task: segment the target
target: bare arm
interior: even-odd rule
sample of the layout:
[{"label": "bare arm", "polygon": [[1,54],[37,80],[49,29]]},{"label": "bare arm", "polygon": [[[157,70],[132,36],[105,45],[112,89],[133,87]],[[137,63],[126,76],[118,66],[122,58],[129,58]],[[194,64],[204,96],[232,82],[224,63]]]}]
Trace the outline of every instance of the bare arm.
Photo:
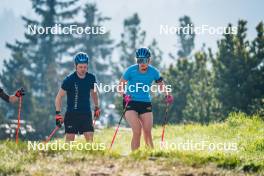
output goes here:
[{"label": "bare arm", "polygon": [[122,77],[119,82],[118,88],[117,92],[118,90],[118,94],[119,92],[122,96],[124,94],[125,84],[126,86],[127,80],[123,79],[123,77]]},{"label": "bare arm", "polygon": [[62,99],[63,95],[64,97],[66,93],[66,91],[64,91],[61,87],[56,97],[55,102],[56,111],[61,111]]},{"label": "bare arm", "polygon": [[9,98],[9,102],[14,103],[16,103],[18,101],[18,97],[17,97],[14,95],[10,95]]},{"label": "bare arm", "polygon": [[18,101],[18,97],[17,97],[14,95],[10,95],[10,96],[4,92],[4,91],[1,87],[0,89],[0,97],[4,100],[9,103],[14,103]]},{"label": "bare arm", "polygon": [[91,95],[93,100],[94,104],[95,107],[99,107],[99,100],[98,93],[96,92],[98,92],[96,88],[95,89],[91,89],[90,92]]}]

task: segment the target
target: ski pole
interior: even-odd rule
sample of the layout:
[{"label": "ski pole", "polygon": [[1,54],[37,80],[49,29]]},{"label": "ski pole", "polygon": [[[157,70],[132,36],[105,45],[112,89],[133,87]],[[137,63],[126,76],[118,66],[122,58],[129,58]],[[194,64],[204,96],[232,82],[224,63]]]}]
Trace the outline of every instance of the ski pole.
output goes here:
[{"label": "ski pole", "polygon": [[119,127],[121,123],[122,119],[125,114],[126,110],[126,106],[119,121],[118,125],[116,129],[113,137],[111,143],[109,150],[111,150],[113,144],[115,140],[117,133],[119,129]]},{"label": "ski pole", "polygon": [[113,144],[115,140],[117,133],[119,129],[119,127],[124,116],[129,102],[130,100],[131,102],[131,98],[130,97],[125,99],[126,103],[125,107],[122,114],[117,127],[116,129],[113,137],[111,143],[109,150],[111,150]]},{"label": "ski pole", "polygon": [[54,129],[46,140],[45,143],[49,142],[52,137],[57,131],[60,127],[56,126],[56,128]]},{"label": "ski pole", "polygon": [[162,145],[164,141],[165,130],[165,127],[168,121],[168,115],[169,105],[170,105],[172,104],[174,99],[173,96],[168,94],[168,92],[166,92],[166,97],[165,95],[166,101],[165,99],[166,103],[165,115],[164,119],[162,132],[161,139]]},{"label": "ski pole", "polygon": [[164,142],[165,128],[166,124],[168,120],[168,116],[167,118],[168,114],[169,105],[170,104],[166,103],[166,106],[164,119],[162,132],[161,139],[162,144]]},{"label": "ski pole", "polygon": [[20,96],[19,99],[18,115],[17,121],[16,136],[16,144],[18,144],[19,136],[20,121],[21,112],[22,104],[22,96]]}]

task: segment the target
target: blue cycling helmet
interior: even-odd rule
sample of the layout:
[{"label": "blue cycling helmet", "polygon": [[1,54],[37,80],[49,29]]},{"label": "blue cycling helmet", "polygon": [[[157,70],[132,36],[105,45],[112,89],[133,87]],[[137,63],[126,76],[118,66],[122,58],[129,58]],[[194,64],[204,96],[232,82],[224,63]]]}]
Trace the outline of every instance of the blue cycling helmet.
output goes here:
[{"label": "blue cycling helmet", "polygon": [[136,58],[150,58],[151,57],[150,50],[147,48],[139,48],[138,50],[137,48],[136,54]]},{"label": "blue cycling helmet", "polygon": [[136,53],[137,63],[143,63],[145,64],[149,62],[151,56],[150,51],[148,48],[141,48],[137,49]]},{"label": "blue cycling helmet", "polygon": [[79,52],[75,55],[74,60],[74,61],[76,65],[79,64],[88,64],[89,60],[89,56],[85,53],[83,52]]}]

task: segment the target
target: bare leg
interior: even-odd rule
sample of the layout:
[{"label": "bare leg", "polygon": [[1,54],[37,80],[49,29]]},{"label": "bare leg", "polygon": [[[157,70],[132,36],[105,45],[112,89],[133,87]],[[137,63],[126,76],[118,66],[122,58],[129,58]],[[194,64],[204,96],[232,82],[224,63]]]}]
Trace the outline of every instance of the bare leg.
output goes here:
[{"label": "bare leg", "polygon": [[132,129],[133,135],[131,143],[131,147],[132,151],[133,151],[139,148],[140,146],[141,131],[142,127],[140,122],[138,118],[138,113],[132,110],[130,110],[126,112],[125,116],[128,123]]},{"label": "bare leg", "polygon": [[148,112],[140,115],[140,120],[142,124],[143,130],[144,139],[147,146],[153,148],[152,134],[151,129],[152,131],[153,121],[153,117],[152,112]]},{"label": "bare leg", "polygon": [[85,132],[83,133],[85,138],[87,142],[93,142],[93,132]]},{"label": "bare leg", "polygon": [[66,133],[66,142],[74,141],[75,137],[75,134],[73,133]]}]

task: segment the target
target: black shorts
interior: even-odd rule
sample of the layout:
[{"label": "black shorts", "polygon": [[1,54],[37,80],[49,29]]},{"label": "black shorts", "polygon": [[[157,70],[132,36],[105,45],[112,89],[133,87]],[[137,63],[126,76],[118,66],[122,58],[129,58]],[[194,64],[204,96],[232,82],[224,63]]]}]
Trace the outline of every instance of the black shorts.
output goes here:
[{"label": "black shorts", "polygon": [[[147,102],[135,101],[130,101],[128,104],[126,111],[130,110],[134,110],[135,111],[140,115],[148,112],[152,112],[152,106],[151,102]],[[123,100],[123,108],[125,108],[125,103]]]},{"label": "black shorts", "polygon": [[85,132],[94,132],[94,130],[92,122],[92,113],[84,113],[70,112],[66,112],[64,121],[65,129],[65,133],[83,134]]}]

